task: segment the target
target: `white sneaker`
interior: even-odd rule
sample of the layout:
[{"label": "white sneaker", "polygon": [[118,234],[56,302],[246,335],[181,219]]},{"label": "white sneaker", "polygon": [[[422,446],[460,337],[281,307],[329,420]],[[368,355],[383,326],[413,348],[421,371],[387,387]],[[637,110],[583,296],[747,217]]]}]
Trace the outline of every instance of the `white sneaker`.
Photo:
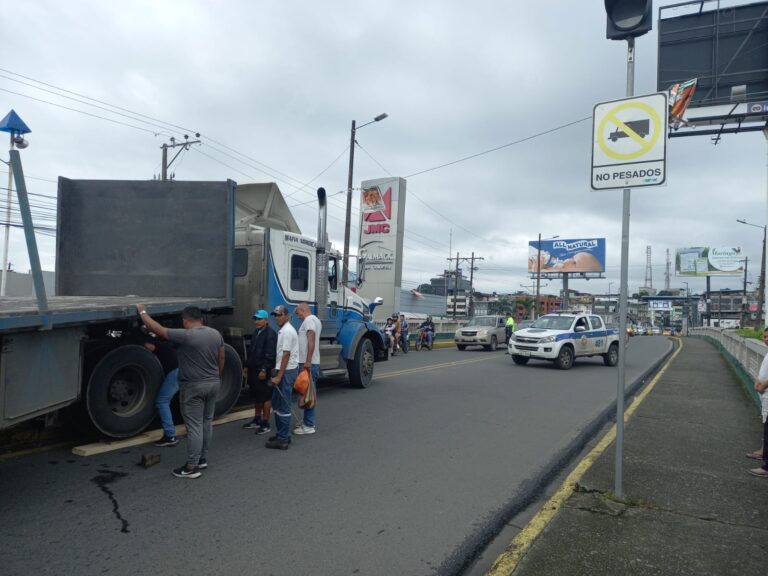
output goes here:
[{"label": "white sneaker", "polygon": [[313,434],[317,431],[314,427],[310,427],[302,424],[293,429],[293,433],[299,435],[306,435]]}]

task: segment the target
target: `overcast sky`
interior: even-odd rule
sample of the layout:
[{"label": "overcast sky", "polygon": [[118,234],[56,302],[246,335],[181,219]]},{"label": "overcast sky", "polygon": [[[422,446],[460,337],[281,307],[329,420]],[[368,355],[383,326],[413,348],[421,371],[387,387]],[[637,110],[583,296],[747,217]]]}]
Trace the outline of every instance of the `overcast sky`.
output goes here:
[{"label": "overcast sky", "polygon": [[[160,172],[161,145],[170,134],[201,132],[203,144],[183,154],[171,169],[179,180],[277,181],[305,234],[316,234],[315,188],[322,185],[332,194],[346,189],[350,122],[355,118],[359,125],[386,111],[390,117],[358,131],[354,181],[411,174],[583,119],[570,127],[464,162],[407,178],[403,288],[412,288],[443,271],[449,252],[482,256],[475,278],[478,291],[514,292],[527,282],[527,244],[539,234],[564,238],[606,237],[607,243],[606,280],[570,281],[570,288],[591,292],[617,291],[620,269],[622,191],[590,191],[591,116],[594,103],[622,98],[626,88],[626,43],[606,40],[603,1],[384,1],[122,1],[18,1],[0,22],[4,46],[0,60],[0,116],[13,108],[31,128],[30,147],[21,152],[30,192],[55,197],[57,176],[76,178],[147,179]],[[644,283],[647,245],[653,250],[653,287],[664,288],[665,251],[688,246],[743,246],[750,261],[749,280],[758,281],[762,231],[736,223],[742,217],[762,226],[766,217],[766,140],[760,132],[727,136],[715,147],[707,136],[669,140],[667,186],[633,190],[630,235],[630,294]],[[636,94],[655,92],[657,41],[655,31],[637,40]],[[184,128],[151,125],[40,90],[59,91],[38,81],[113,105]],[[337,249],[343,246],[344,193],[331,197],[328,232]],[[29,269],[22,234],[13,230],[9,257],[17,271]],[[44,269],[55,267],[55,240],[49,236],[38,236]],[[712,280],[713,288],[741,288],[739,277]],[[33,200],[41,217],[54,202],[40,195]],[[130,127],[51,105],[52,103],[125,123]],[[704,290],[704,279],[690,279],[692,292]],[[562,284],[555,280],[541,291],[556,293]],[[682,279],[671,277],[671,287],[683,287]]]}]

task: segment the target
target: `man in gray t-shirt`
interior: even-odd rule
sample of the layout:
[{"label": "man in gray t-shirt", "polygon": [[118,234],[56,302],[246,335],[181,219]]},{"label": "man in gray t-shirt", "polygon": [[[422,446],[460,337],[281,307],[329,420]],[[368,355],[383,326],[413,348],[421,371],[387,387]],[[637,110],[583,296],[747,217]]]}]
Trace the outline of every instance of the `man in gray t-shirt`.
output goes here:
[{"label": "man in gray t-shirt", "polygon": [[182,415],[187,428],[187,460],[185,465],[172,471],[174,475],[181,478],[198,478],[201,474],[200,469],[208,468],[206,458],[212,434],[212,422],[215,409],[216,399],[224,366],[224,342],[220,333],[214,329],[203,325],[201,309],[192,306],[185,308],[182,312],[183,329],[168,329],[151,318],[142,304],[137,304],[137,310],[145,326],[155,334],[172,342],[176,347],[179,369],[179,385]]}]

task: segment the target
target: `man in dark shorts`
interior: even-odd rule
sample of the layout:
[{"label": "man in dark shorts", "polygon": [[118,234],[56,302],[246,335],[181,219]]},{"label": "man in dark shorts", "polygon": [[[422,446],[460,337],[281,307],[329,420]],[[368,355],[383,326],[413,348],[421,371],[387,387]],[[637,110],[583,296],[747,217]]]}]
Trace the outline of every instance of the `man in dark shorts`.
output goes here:
[{"label": "man in dark shorts", "polygon": [[255,418],[243,426],[244,429],[255,429],[257,434],[264,434],[271,431],[270,422],[272,389],[269,384],[270,375],[275,364],[277,341],[277,334],[269,325],[269,313],[265,310],[258,310],[253,316],[256,328],[252,336],[250,348],[244,373],[252,393],[255,407]]},{"label": "man in dark shorts", "polygon": [[172,471],[175,476],[181,478],[197,478],[201,476],[201,469],[207,468],[207,454],[212,434],[212,422],[215,409],[216,399],[224,366],[224,342],[220,333],[214,329],[203,325],[202,312],[198,307],[190,306],[181,311],[183,329],[170,329],[163,326],[149,316],[143,304],[137,304],[136,308],[145,326],[151,331],[175,345],[179,364],[179,384],[182,415],[187,428],[187,457],[186,464]]}]

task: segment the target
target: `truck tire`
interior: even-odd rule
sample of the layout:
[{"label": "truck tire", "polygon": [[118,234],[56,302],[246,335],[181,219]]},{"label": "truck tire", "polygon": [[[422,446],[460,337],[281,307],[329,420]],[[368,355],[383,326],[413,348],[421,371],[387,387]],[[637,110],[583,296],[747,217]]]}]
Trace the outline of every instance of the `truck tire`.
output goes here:
[{"label": "truck tire", "polygon": [[87,411],[91,421],[98,430],[108,436],[118,438],[128,437],[140,433],[151,423],[155,416],[155,397],[164,378],[163,370],[160,363],[152,353],[141,345],[125,345],[112,350],[102,357],[95,366],[89,377],[85,394]]},{"label": "truck tire", "polygon": [[216,404],[214,416],[216,418],[223,416],[233,408],[237,402],[241,393],[243,385],[243,373],[242,364],[239,356],[233,347],[228,344],[224,344],[225,360],[224,370],[221,376],[221,385],[216,400]]},{"label": "truck tire", "polygon": [[563,345],[561,349],[555,362],[556,367],[562,370],[566,370],[570,369],[573,365],[574,361],[574,351],[572,347],[567,345]]},{"label": "truck tire", "polygon": [[522,356],[518,355],[512,355],[513,362],[518,365],[524,365],[528,363],[529,359],[529,357]]},{"label": "truck tire", "polygon": [[457,344],[457,349],[460,351],[464,351],[466,349],[466,345],[463,345]]},{"label": "truck tire", "polygon": [[485,347],[486,350],[492,351],[496,351],[498,347],[498,343],[496,335],[492,336],[490,345],[486,346]]},{"label": "truck tire", "polygon": [[372,342],[369,338],[363,338],[358,345],[353,359],[347,362],[348,372],[350,381],[353,386],[359,388],[365,388],[372,382],[374,367],[374,350]]},{"label": "truck tire", "polygon": [[616,366],[618,362],[619,352],[619,348],[618,343],[614,342],[609,347],[608,352],[603,355],[604,364],[611,367]]}]

